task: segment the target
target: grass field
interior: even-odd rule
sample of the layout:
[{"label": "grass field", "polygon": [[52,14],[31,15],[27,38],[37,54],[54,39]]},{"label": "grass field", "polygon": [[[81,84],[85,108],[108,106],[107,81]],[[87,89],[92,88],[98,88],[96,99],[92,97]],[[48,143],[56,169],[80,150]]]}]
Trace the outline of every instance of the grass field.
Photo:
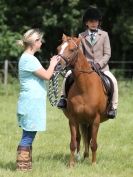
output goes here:
[{"label": "grass field", "polygon": [[118,115],[115,120],[110,120],[105,123],[101,124],[98,136],[97,165],[93,166],[92,167],[90,159],[83,161],[83,159],[79,162],[78,162],[74,168],[70,169],[66,166],[69,159],[70,150],[69,149],[70,136],[68,124],[67,120],[61,111],[51,106],[47,100],[47,131],[42,133],[38,133],[35,141],[33,147],[33,171],[25,173],[15,171],[16,150],[21,134],[21,129],[17,127],[16,114],[16,106],[18,94],[18,88],[17,84],[11,85],[10,84],[6,90],[4,86],[0,86],[0,177],[133,177],[133,110],[133,82],[119,82],[119,104]]}]

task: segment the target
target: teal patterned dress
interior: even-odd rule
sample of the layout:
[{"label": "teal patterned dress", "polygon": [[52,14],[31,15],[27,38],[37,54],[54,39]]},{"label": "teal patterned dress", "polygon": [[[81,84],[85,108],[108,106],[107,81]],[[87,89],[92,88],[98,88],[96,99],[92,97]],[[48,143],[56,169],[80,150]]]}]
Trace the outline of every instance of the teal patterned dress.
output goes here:
[{"label": "teal patterned dress", "polygon": [[46,95],[47,93],[46,88],[46,84],[45,80],[43,80],[35,75],[34,72],[42,68],[42,66],[38,59],[34,56],[30,54],[26,53],[23,53],[19,60],[19,67],[18,65],[19,71],[20,91],[18,102],[17,111],[17,115],[19,126],[23,129],[27,131],[45,131],[46,129]]}]

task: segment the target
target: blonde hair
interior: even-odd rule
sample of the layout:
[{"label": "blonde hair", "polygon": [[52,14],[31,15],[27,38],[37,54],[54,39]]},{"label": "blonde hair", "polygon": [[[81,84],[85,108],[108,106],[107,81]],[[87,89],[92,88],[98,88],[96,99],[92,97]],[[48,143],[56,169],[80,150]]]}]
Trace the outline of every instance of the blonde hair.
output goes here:
[{"label": "blonde hair", "polygon": [[34,45],[33,44],[36,40],[37,39],[42,39],[44,34],[43,33],[40,29],[31,29],[29,30],[25,33],[24,34],[21,40],[17,40],[17,44],[22,47],[24,47],[25,50],[27,47]]}]

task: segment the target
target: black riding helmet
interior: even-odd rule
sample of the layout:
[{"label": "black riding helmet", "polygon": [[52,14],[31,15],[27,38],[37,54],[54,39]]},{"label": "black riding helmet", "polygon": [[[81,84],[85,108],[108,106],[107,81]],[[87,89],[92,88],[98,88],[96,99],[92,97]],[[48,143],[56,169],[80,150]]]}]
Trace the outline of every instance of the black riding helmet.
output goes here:
[{"label": "black riding helmet", "polygon": [[100,11],[95,7],[89,7],[85,12],[83,16],[83,24],[85,25],[86,22],[90,20],[96,20],[101,21],[102,17]]}]

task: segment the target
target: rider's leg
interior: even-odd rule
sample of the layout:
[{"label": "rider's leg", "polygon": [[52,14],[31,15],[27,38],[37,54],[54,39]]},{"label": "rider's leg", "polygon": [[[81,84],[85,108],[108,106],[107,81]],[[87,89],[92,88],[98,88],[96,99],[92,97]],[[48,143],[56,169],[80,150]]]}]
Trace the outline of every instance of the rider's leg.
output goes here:
[{"label": "rider's leg", "polygon": [[109,71],[105,71],[104,74],[105,74],[109,77],[110,77],[114,85],[114,91],[112,99],[112,107],[109,111],[109,114],[110,118],[114,118],[116,115],[116,113],[118,105],[118,86],[117,81],[113,74]]},{"label": "rider's leg", "polygon": [[67,77],[71,74],[71,70],[69,70],[66,74],[63,81],[61,93],[61,98],[58,103],[57,106],[59,108],[66,108],[67,104],[66,98],[65,85]]}]

